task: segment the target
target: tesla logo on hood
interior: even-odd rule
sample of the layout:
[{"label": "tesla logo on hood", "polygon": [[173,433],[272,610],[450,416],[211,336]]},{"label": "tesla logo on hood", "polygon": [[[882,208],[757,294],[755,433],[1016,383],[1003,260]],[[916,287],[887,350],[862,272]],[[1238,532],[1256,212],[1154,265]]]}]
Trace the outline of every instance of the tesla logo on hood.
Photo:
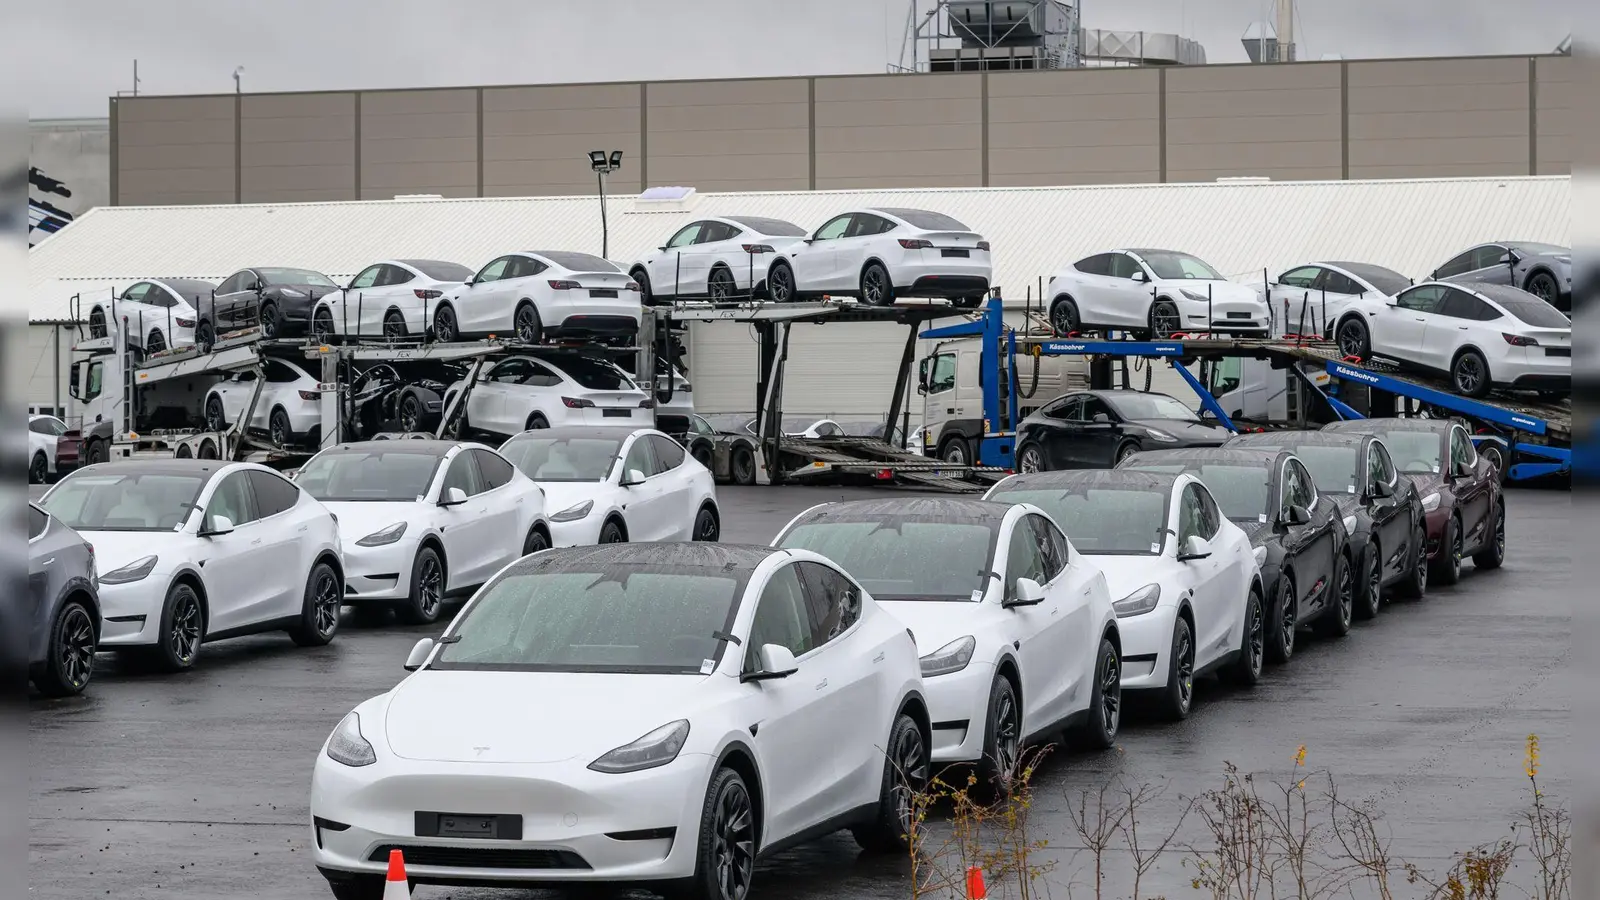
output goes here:
[{"label": "tesla logo on hood", "polygon": [[476,755],[480,757],[491,748],[487,747],[474,747],[473,750],[475,751]]}]

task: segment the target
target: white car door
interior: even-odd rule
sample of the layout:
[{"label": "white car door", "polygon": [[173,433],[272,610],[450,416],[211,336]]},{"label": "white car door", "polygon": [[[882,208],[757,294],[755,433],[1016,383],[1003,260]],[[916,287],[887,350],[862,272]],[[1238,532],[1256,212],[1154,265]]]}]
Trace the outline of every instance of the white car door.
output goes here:
[{"label": "white car door", "polygon": [[[1105,281],[1106,296],[1111,305],[1115,323],[1128,328],[1139,328],[1148,325],[1150,307],[1157,292],[1153,286],[1153,274],[1134,258],[1124,253],[1112,254],[1109,277]],[[1173,286],[1172,291],[1176,292],[1178,288]],[[1180,299],[1182,294],[1174,294]]]},{"label": "white car door", "polygon": [[273,611],[286,579],[275,567],[277,548],[267,541],[270,525],[258,521],[254,493],[247,470],[236,470],[218,479],[211,487],[211,495],[201,502],[204,512],[201,528],[202,535],[217,529],[217,517],[227,517],[233,530],[200,539],[208,544],[200,556],[201,570],[207,591],[207,634],[229,630],[274,617]]},{"label": "white car door", "polygon": [[682,285],[681,292],[690,295],[709,294],[709,270],[725,247],[727,240],[737,233],[733,227],[721,222],[709,221],[703,224],[695,242],[683,249],[678,282]]},{"label": "white car door", "polygon": [[1226,548],[1213,546],[1211,554],[1203,559],[1181,560],[1185,544],[1192,535],[1211,542],[1220,530],[1221,518],[1213,500],[1201,485],[1190,482],[1181,488],[1175,504],[1177,541],[1172,550],[1180,559],[1182,570],[1186,573],[1195,617],[1195,665],[1201,668],[1231,649],[1229,645],[1238,632],[1237,619],[1242,612],[1244,594],[1235,590],[1242,562],[1240,556]]},{"label": "white car door", "polygon": [[383,265],[372,265],[361,271],[350,283],[347,289],[331,293],[325,298],[333,319],[335,334],[374,335],[380,333],[382,305],[377,284],[383,269]]},{"label": "white car door", "polygon": [[834,242],[833,255],[830,272],[826,280],[828,289],[836,291],[853,291],[860,289],[860,275],[865,262],[878,242],[886,240],[885,235],[896,227],[895,223],[876,215],[859,212],[852,215],[850,224],[843,237]]},{"label": "white car door", "polygon": [[[245,410],[255,386],[257,375],[254,371],[242,371],[234,374],[216,386],[216,391],[223,401],[223,407],[226,420],[230,425],[237,422]],[[259,411],[266,399],[264,395],[257,405],[257,410],[253,413],[250,427],[265,427],[266,417]],[[267,392],[263,385],[263,395]]]},{"label": "white car door", "polygon": [[1079,321],[1095,325],[1121,325],[1126,315],[1117,309],[1117,297],[1112,288],[1110,276],[1113,257],[1118,254],[1102,253],[1076,262],[1068,275],[1068,283],[1060,293],[1069,293],[1079,309]]},{"label": "white car door", "polygon": [[790,261],[796,281],[797,290],[808,292],[825,291],[838,289],[831,279],[836,275],[837,242],[843,237],[852,220],[852,214],[844,214],[831,219],[813,233],[809,243],[803,243],[790,250]]},{"label": "white car door", "polygon": [[1055,721],[1088,706],[1093,681],[1089,676],[1099,639],[1094,637],[1092,651],[1084,658],[1085,636],[1094,636],[1095,629],[1090,602],[1094,579],[1099,574],[1097,569],[1082,564],[1083,558],[1074,563],[1067,538],[1048,518],[1031,513],[1027,521],[1037,535],[1046,573],[1051,579],[1046,585],[1047,594],[1054,594],[1055,611],[1049,615],[1047,638],[1057,664],[1053,689],[1059,698],[1051,708],[1050,721]]},{"label": "white car door", "polygon": [[481,376],[479,381],[473,386],[467,401],[467,420],[471,427],[501,434],[514,434],[522,429],[508,426],[508,394],[530,374],[531,368],[527,360],[513,357],[499,362]]},{"label": "white car door", "polygon": [[254,494],[262,543],[275,576],[271,579],[276,592],[258,622],[295,615],[301,610],[315,548],[311,546],[312,539],[310,517],[299,505],[300,490],[281,476],[266,471],[250,470],[246,473]]},{"label": "white car door", "polygon": [[1488,323],[1499,314],[1477,298],[1459,289],[1447,288],[1436,313],[1431,314],[1423,335],[1422,348],[1423,359],[1427,365],[1441,370],[1448,369],[1453,359],[1456,349],[1469,342],[1484,346],[1492,352],[1506,346],[1498,328]]},{"label": "white car door", "polygon": [[[1064,609],[1068,606],[1062,585],[1046,587],[1045,600],[1035,605],[1014,607],[1008,612],[1017,618],[1017,626],[1010,631],[1016,643],[1022,682],[1023,708],[1023,731],[1030,732],[1065,715],[1066,694],[1074,666],[1069,662],[1078,656],[1071,649]],[[1010,533],[1001,537],[1007,550],[1002,570],[1005,574],[1003,601],[1017,597],[1017,579],[1028,578],[1046,586],[1050,580],[1038,529],[1029,520],[1033,515],[1015,517]]]},{"label": "white car door", "polygon": [[[659,466],[649,435],[634,435],[626,451],[619,481],[624,491],[623,513],[631,542],[648,542],[668,540],[680,511],[673,509],[671,496],[668,492],[668,480],[657,475]],[[635,481],[635,475],[643,475],[643,480]]]},{"label": "white car door", "polygon": [[830,801],[831,815],[839,815],[859,806],[865,798],[875,797],[882,787],[883,751],[869,735],[888,718],[881,699],[886,692],[899,686],[888,685],[883,673],[881,648],[874,648],[858,626],[862,611],[861,590],[847,577],[830,566],[804,560],[796,564],[801,579],[817,658],[814,667],[822,669],[826,680],[824,701],[831,709],[834,723],[856,723],[865,733],[855,739],[837,742],[831,751],[835,788]]},{"label": "white car door", "polygon": [[657,474],[651,478],[661,483],[663,492],[663,512],[671,516],[663,524],[663,541],[688,541],[693,539],[694,523],[699,510],[695,504],[696,486],[692,468],[685,465],[687,455],[683,447],[669,437],[658,435],[647,435],[657,464]]},{"label": "white car door", "polygon": [[484,490],[480,496],[483,509],[483,517],[493,525],[494,553],[489,565],[489,575],[520,557],[526,536],[521,524],[528,516],[525,508],[532,492],[519,490],[511,486],[515,469],[508,461],[486,449],[474,448],[469,451],[475,461]]},{"label": "white car door", "polygon": [[456,450],[444,474],[439,497],[447,500],[451,488],[459,488],[466,496],[466,502],[439,508],[440,530],[445,549],[449,590],[481,584],[493,571],[500,554],[501,539],[495,533],[496,522],[490,518],[481,475],[468,447]]},{"label": "white car door", "polygon": [[1312,321],[1311,314],[1313,310],[1317,311],[1316,322],[1321,323],[1320,304],[1313,302],[1312,297],[1318,296],[1312,289],[1318,284],[1325,270],[1321,266],[1309,265],[1289,270],[1279,275],[1267,295],[1267,302],[1272,314],[1279,322],[1279,334],[1286,328],[1293,332],[1303,303],[1306,308],[1308,322]]},{"label": "white car door", "polygon": [[476,274],[471,282],[455,292],[451,301],[456,317],[458,331],[465,334],[484,333],[493,329],[500,320],[509,321],[511,309],[506,298],[507,286],[504,282],[509,264],[517,257],[503,256],[488,263]]},{"label": "white car door", "polygon": [[691,251],[707,222],[697,221],[685,226],[675,233],[646,264],[652,292],[664,296],[675,296],[679,293],[678,279],[685,262],[681,257]]},{"label": "white car door", "polygon": [[1443,285],[1423,285],[1403,292],[1368,319],[1373,353],[1424,366],[1433,366],[1424,351],[1424,335],[1443,301],[1446,289]]}]

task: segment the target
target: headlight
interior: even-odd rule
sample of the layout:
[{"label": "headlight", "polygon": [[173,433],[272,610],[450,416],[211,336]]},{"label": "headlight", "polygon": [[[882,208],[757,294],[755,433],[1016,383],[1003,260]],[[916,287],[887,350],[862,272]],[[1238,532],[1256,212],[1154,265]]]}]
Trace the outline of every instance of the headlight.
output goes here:
[{"label": "headlight", "polygon": [[1356,515],[1348,515],[1343,518],[1344,526],[1347,532],[1353,533],[1356,529],[1357,519]]},{"label": "headlight", "polygon": [[561,511],[550,517],[550,521],[560,523],[581,520],[591,512],[593,507],[593,501],[589,500]]},{"label": "headlight", "polygon": [[1434,512],[1440,507],[1441,499],[1441,494],[1436,491],[1423,497],[1422,502],[1422,506],[1425,512]]},{"label": "headlight", "polygon": [[1208,295],[1199,293],[1185,288],[1179,291],[1187,298],[1194,301],[1205,302],[1209,299]]},{"label": "headlight", "polygon": [[284,288],[280,290],[280,294],[285,297],[294,298],[302,298],[308,295],[298,290]]},{"label": "headlight", "polygon": [[1164,442],[1177,442],[1178,438],[1168,433],[1148,427],[1145,431],[1147,436],[1157,441]]},{"label": "headlight", "polygon": [[969,664],[975,652],[976,642],[974,636],[964,636],[953,641],[933,652],[920,658],[921,673],[924,678],[959,672]]},{"label": "headlight", "polygon": [[662,726],[628,744],[610,751],[591,763],[588,768],[598,772],[614,774],[638,771],[665,765],[674,760],[686,742],[690,729],[688,720],[678,720]]},{"label": "headlight", "polygon": [[363,547],[375,547],[388,545],[397,542],[404,534],[407,528],[407,522],[399,522],[359,539],[356,544]]},{"label": "headlight", "polygon": [[1151,583],[1140,588],[1112,604],[1117,617],[1127,617],[1139,615],[1150,612],[1156,608],[1160,597],[1160,584]]},{"label": "headlight", "polygon": [[1264,546],[1259,546],[1254,548],[1254,556],[1257,566],[1264,565],[1267,555],[1267,548]]},{"label": "headlight", "polygon": [[344,718],[331,735],[327,745],[327,755],[336,762],[353,767],[361,767],[376,763],[375,751],[372,746],[361,733],[359,716],[354,711]]},{"label": "headlight", "polygon": [[100,576],[99,583],[113,585],[136,582],[145,578],[153,571],[158,559],[156,555],[151,555]]}]

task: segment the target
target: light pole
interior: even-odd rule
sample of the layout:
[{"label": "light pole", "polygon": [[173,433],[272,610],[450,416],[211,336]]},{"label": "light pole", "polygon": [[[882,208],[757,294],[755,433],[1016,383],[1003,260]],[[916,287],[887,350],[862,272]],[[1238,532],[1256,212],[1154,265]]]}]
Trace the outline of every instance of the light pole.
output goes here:
[{"label": "light pole", "polygon": [[608,153],[602,150],[592,150],[588,155],[591,168],[596,172],[599,191],[602,225],[602,258],[608,257],[608,229],[606,213],[605,176],[621,169],[622,150],[613,150]]},{"label": "light pole", "polygon": [[236,87],[236,94],[242,94],[241,76],[245,69],[242,65],[235,68],[232,76]]}]

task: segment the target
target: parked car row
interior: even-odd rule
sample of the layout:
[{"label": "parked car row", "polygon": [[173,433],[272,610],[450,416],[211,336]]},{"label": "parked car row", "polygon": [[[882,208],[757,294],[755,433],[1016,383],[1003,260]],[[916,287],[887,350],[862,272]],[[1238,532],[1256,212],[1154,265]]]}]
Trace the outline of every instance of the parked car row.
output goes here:
[{"label": "parked car row", "polygon": [[[1169,720],[1192,714],[1195,679],[1212,672],[1247,687],[1292,657],[1303,629],[1342,638],[1356,619],[1377,616],[1387,595],[1421,597],[1435,543],[1449,556],[1434,568],[1457,573],[1463,553],[1492,569],[1504,558],[1503,503],[1483,461],[1463,455],[1453,425],[1369,419],[1361,429],[1250,435],[1231,447],[1137,452],[1115,469],[1017,473],[979,499],[912,497],[822,503],[797,515],[766,545],[687,543],[557,549],[525,556],[494,574],[438,637],[418,640],[399,685],[358,705],[335,726],[314,762],[310,801],[316,865],[340,900],[379,898],[389,849],[401,848],[415,883],[644,882],[690,897],[747,898],[758,856],[843,828],[866,850],[902,852],[916,814],[911,797],[945,764],[973,764],[998,791],[1016,779],[1031,747],[1065,738],[1072,746],[1101,750],[1115,742],[1129,702],[1145,699]],[[543,697],[538,716],[505,716],[504,696]],[[1415,478],[1393,463],[1388,447],[1417,467]],[[563,820],[546,811],[591,809]]]}]

